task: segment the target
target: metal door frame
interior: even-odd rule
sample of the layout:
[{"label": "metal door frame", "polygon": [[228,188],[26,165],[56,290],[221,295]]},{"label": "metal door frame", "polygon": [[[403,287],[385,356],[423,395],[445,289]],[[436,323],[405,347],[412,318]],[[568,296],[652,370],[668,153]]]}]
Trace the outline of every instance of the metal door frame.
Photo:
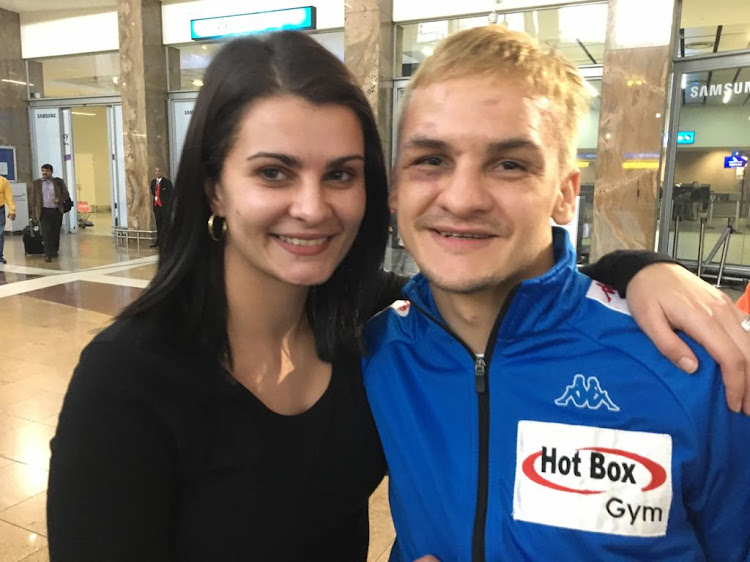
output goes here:
[{"label": "metal door frame", "polygon": [[664,163],[665,169],[659,218],[659,233],[658,252],[669,254],[669,237],[671,222],[671,206],[675,173],[676,154],[677,148],[676,140],[679,127],[679,120],[682,107],[682,79],[685,74],[699,72],[720,70],[736,67],[750,67],[750,53],[730,53],[685,59],[680,59],[674,62],[673,70],[672,89],[670,101],[669,127],[667,136],[666,151]]}]

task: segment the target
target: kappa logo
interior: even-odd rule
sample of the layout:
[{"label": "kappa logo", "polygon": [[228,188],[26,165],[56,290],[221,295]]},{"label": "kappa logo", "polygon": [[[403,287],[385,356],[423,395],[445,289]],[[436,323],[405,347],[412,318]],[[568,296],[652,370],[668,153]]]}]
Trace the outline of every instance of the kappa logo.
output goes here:
[{"label": "kappa logo", "polygon": [[612,286],[604,284],[597,282],[596,284],[600,287],[603,293],[606,298],[608,303],[612,301],[612,297],[616,292]]},{"label": "kappa logo", "polygon": [[410,308],[410,301],[406,300],[398,300],[393,303],[390,306],[399,316],[404,317],[408,316]]},{"label": "kappa logo", "polygon": [[603,390],[598,380],[595,376],[590,376],[586,380],[582,374],[575,374],[572,384],[567,386],[562,396],[555,400],[555,404],[563,407],[567,406],[572,402],[577,408],[581,409],[585,408],[595,410],[599,409],[602,405],[610,411],[617,412],[621,410],[609,396],[607,391]]}]

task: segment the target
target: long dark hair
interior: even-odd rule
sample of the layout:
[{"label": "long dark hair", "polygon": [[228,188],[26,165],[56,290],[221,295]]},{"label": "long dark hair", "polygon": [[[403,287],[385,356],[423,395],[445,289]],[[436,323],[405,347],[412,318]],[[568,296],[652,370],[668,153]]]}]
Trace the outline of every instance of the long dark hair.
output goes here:
[{"label": "long dark hair", "polygon": [[206,224],[211,211],[205,191],[219,180],[225,158],[236,138],[240,121],[249,104],[262,97],[291,94],[317,105],[332,104],[348,107],[355,113],[362,127],[365,146],[366,211],[351,249],[327,282],[310,289],[306,305],[306,312],[314,333],[318,355],[327,361],[353,356],[360,352],[359,339],[361,327],[372,307],[388,234],[387,178],[380,139],[370,105],[353,77],[340,60],[310,37],[297,32],[283,31],[262,36],[237,39],[225,45],[208,67],[187,133],[176,178],[167,227],[161,242],[159,263],[155,276],[143,294],[121,313],[121,317],[139,316],[151,312],[170,318],[170,325],[177,331],[169,336],[191,346],[200,345],[204,350],[220,359],[232,357],[227,331],[227,304],[224,280],[224,245],[209,239]]}]

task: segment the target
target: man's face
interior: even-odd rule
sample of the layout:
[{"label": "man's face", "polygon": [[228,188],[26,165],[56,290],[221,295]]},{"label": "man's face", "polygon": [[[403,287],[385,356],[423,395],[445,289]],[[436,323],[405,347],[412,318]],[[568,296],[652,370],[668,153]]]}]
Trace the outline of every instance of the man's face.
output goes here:
[{"label": "man's face", "polygon": [[154,169],[155,176],[158,180],[159,179],[162,177],[162,173],[160,168],[158,167]]},{"label": "man's face", "polygon": [[42,168],[41,170],[42,178],[46,180],[47,180],[51,179],[52,175],[52,171],[50,169],[46,168]]},{"label": "man's face", "polygon": [[579,174],[576,170],[561,177],[554,123],[559,110],[545,99],[527,94],[528,88],[515,81],[474,76],[429,85],[414,91],[402,126],[391,206],[397,209],[398,227],[406,247],[434,287],[450,293],[470,293],[512,286],[524,279],[540,275],[553,265],[550,217],[562,224],[571,221],[579,185]]}]

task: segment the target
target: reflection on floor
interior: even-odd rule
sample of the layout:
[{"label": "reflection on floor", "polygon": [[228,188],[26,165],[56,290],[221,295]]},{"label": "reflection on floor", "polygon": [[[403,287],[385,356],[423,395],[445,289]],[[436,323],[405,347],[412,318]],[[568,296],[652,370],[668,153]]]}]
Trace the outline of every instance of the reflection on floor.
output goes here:
[{"label": "reflection on floor", "polygon": [[106,236],[112,236],[112,232],[113,218],[111,212],[107,211],[105,212],[95,212],[83,214],[79,213],[78,215],[79,229],[85,231],[87,235]]},{"label": "reflection on floor", "polygon": [[[142,244],[140,248],[115,244],[106,215],[96,218],[95,226],[80,230],[78,234],[61,236],[60,258],[46,264],[42,256],[25,256],[21,236],[6,236],[4,254],[9,264],[0,266],[0,457],[0,562],[48,562],[45,509],[50,440],[54,433],[65,390],[81,350],[95,334],[109,323],[114,315],[144,288],[155,271],[157,257],[155,251]],[[388,505],[386,487],[383,483],[371,500],[371,540],[369,562],[386,562],[394,536]]]}]

